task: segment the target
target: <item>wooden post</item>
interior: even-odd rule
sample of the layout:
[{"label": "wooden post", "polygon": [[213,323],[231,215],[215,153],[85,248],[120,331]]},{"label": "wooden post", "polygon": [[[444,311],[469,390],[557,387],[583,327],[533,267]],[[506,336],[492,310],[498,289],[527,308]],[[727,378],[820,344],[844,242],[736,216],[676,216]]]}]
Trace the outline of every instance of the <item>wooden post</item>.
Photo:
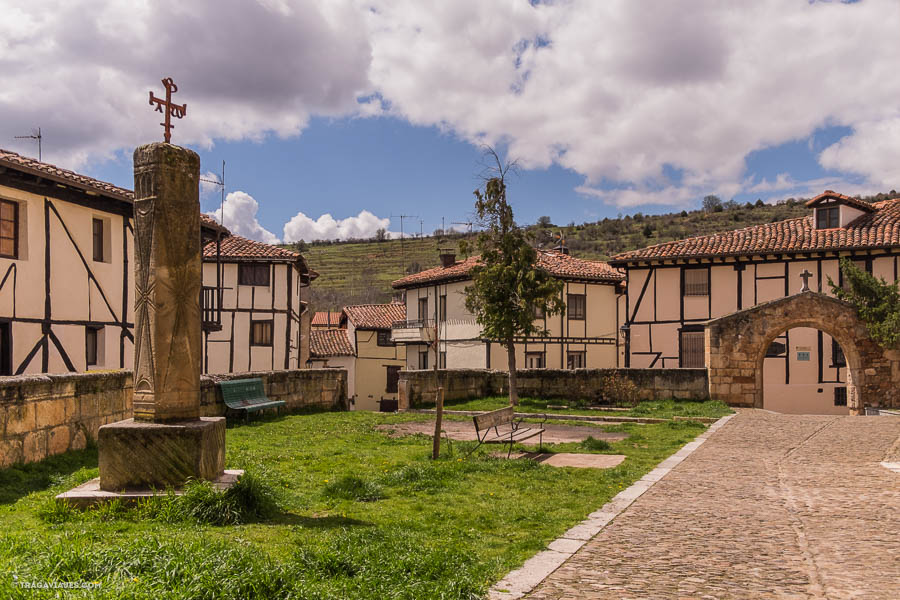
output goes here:
[{"label": "wooden post", "polygon": [[444,396],[443,387],[438,387],[436,395],[436,417],[433,441],[433,454],[432,458],[435,460],[439,458],[440,448],[440,437],[441,431]]}]

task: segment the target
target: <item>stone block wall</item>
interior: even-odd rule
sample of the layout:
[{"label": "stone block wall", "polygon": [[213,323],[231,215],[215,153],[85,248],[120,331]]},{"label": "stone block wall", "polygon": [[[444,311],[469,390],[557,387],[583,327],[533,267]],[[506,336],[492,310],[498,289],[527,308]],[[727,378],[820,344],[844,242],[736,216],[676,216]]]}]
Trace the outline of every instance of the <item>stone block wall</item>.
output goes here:
[{"label": "stone block wall", "polygon": [[[100,425],[132,418],[132,373],[126,369],[112,372],[35,375],[0,377],[0,468],[18,463],[39,461],[49,456],[86,447],[88,439],[96,439]],[[262,377],[267,395],[274,400],[285,400],[290,411],[308,409],[347,410],[347,372],[335,369],[308,369],[201,377],[201,415],[218,417],[226,411],[216,384],[218,380]]]},{"label": "stone block wall", "polygon": [[[634,382],[638,388],[641,399],[648,400],[672,398],[699,400],[706,400],[708,396],[707,369],[584,369],[568,370],[546,369],[527,369],[518,371],[519,396],[573,401],[584,400],[590,403],[604,403],[600,392],[602,379],[615,374]],[[502,371],[471,369],[453,369],[434,371],[401,371],[399,386],[399,405],[401,409],[433,405],[437,388],[443,386],[445,402],[489,396],[504,395],[508,393],[508,374]]]}]

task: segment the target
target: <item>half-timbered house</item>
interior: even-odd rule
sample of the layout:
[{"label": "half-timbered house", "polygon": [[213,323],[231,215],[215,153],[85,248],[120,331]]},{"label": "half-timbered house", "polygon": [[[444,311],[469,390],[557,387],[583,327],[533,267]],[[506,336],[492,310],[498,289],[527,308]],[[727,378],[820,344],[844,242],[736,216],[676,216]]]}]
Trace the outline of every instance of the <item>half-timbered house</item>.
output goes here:
[{"label": "half-timbered house", "polygon": [[[651,246],[614,257],[609,264],[625,270],[627,277],[625,323],[625,367],[704,367],[704,325],[708,320],[799,292],[807,279],[810,290],[831,294],[828,278],[843,286],[838,259],[846,256],[869,272],[888,281],[897,281],[900,246],[900,199],[868,203],[827,190],[807,203],[811,213],[807,216]],[[765,407],[786,412],[846,413],[847,368],[842,349],[824,332],[800,327],[788,330],[774,340],[764,361]]]},{"label": "half-timbered house", "polygon": [[[619,312],[623,289],[624,275],[604,262],[580,259],[560,251],[538,250],[538,266],[565,283],[561,298],[567,307],[564,315],[549,316],[536,314],[535,318],[549,334],[521,339],[516,345],[516,363],[519,368],[612,368],[619,364],[618,338]],[[446,253],[441,256],[442,266],[407,276],[392,283],[393,288],[405,292],[407,320],[394,323],[391,339],[407,346],[407,369],[434,369],[436,359],[438,368],[479,368],[508,369],[507,351],[495,340],[485,339],[475,317],[465,309],[465,288],[471,284],[471,271],[480,257],[457,261],[454,254]]]}]

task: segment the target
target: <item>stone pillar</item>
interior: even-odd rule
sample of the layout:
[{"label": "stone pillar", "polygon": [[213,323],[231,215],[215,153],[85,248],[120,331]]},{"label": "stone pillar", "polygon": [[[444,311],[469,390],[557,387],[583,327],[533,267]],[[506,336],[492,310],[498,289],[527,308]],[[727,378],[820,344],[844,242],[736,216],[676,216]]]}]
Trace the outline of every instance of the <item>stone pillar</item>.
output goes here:
[{"label": "stone pillar", "polygon": [[201,328],[200,293],[202,288],[199,189],[199,156],[192,151],[165,143],[154,143],[137,148],[134,154],[135,187],[134,218],[135,291],[134,418],[100,427],[99,435],[100,489],[107,491],[153,487],[158,489],[181,486],[188,478],[212,480],[220,476],[224,468],[225,418],[200,418]]}]

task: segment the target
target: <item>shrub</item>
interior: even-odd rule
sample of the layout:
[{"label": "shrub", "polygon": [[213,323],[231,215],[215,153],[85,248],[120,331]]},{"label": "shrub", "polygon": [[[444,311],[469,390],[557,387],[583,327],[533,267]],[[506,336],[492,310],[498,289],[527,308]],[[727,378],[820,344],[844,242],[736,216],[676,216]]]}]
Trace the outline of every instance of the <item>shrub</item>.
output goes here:
[{"label": "shrub", "polygon": [[604,400],[620,407],[633,407],[639,403],[639,391],[637,385],[629,379],[623,377],[616,373],[605,377],[601,380],[600,389],[601,394]]},{"label": "shrub", "polygon": [[611,449],[611,445],[606,441],[601,439],[597,439],[592,436],[589,436],[580,443],[581,448],[588,451],[606,451]]}]

